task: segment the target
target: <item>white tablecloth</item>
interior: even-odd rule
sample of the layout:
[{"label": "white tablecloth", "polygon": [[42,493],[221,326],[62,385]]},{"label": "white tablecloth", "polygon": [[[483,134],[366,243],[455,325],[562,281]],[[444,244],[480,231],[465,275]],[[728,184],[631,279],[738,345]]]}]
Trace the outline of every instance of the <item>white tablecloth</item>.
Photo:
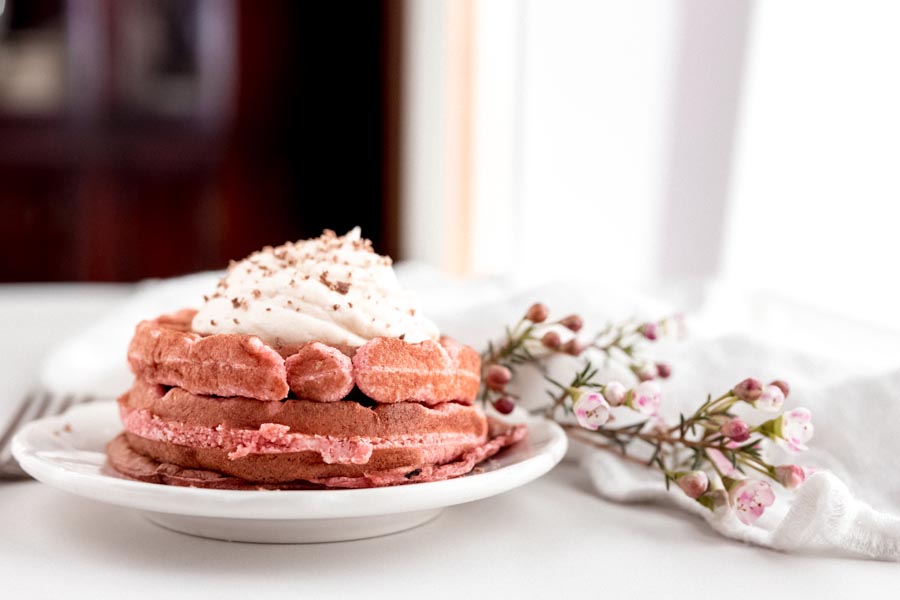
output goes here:
[{"label": "white tablecloth", "polygon": [[[0,484],[0,598],[103,598],[121,594],[129,598],[272,597],[283,594],[296,598],[355,593],[368,597],[479,597],[510,598],[555,597],[697,597],[701,594],[726,593],[776,598],[897,598],[900,593],[900,570],[896,564],[783,554],[733,542],[716,535],[699,519],[671,509],[611,504],[598,498],[585,473],[565,463],[543,479],[498,497],[449,509],[436,521],[414,530],[378,539],[308,546],[277,546],[228,543],[194,538],[160,529],[130,510],[103,505],[71,496],[31,481]],[[0,286],[0,353],[4,358],[0,383],[0,413],[31,384],[40,359],[53,342],[76,331],[130,292],[126,287],[66,286]]]}]

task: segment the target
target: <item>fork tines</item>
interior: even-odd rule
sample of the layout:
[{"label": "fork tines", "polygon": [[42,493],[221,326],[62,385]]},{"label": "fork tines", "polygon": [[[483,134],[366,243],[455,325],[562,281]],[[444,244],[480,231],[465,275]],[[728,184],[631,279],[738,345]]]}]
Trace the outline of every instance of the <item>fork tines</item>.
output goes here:
[{"label": "fork tines", "polygon": [[61,396],[48,391],[32,391],[25,396],[15,410],[11,418],[0,434],[0,477],[9,478],[26,476],[11,455],[11,441],[17,431],[27,423],[40,418],[62,414],[73,405],[91,402],[94,398],[90,396],[79,396],[75,394],[68,394]]}]

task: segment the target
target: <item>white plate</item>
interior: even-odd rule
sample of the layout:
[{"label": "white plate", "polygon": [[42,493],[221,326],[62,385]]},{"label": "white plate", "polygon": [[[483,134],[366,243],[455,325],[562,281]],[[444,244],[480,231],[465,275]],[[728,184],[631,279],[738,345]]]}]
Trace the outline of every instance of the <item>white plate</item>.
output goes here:
[{"label": "white plate", "polygon": [[122,430],[114,402],[76,407],[64,415],[31,422],[16,435],[12,443],[12,452],[24,470],[40,481],[73,494],[116,505],[140,509],[150,521],[175,531],[212,538],[239,541],[279,543],[303,543],[359,539],[397,532],[428,522],[437,516],[444,507],[474,501],[514,489],[545,474],[563,458],[568,444],[564,433],[556,423],[538,417],[528,420],[529,437],[481,465],[481,472],[450,480],[371,489],[266,491],[216,490],[151,484],[117,477],[106,464],[105,444]]}]

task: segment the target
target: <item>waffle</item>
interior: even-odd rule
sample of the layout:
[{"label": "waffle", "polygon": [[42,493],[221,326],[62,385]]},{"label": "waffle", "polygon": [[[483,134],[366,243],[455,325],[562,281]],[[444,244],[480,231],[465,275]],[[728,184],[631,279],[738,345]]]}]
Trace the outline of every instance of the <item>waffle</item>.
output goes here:
[{"label": "waffle", "polygon": [[285,361],[288,385],[297,398],[307,399],[322,402],[332,402],[340,400],[348,396],[354,386],[354,375],[351,359],[339,350],[318,342],[313,342],[303,346]]},{"label": "waffle", "polygon": [[487,419],[480,409],[472,405],[479,391],[480,357],[474,350],[448,338],[411,344],[397,338],[376,338],[353,350],[312,342],[289,348],[274,348],[252,335],[230,333],[198,334],[190,328],[196,311],[184,310],[139,323],[129,347],[128,360],[136,378],[132,388],[117,401],[125,431],[108,444],[109,464],[125,477],[162,484],[229,489],[301,489],[323,487],[358,488],[441,480],[469,473],[477,463],[525,437],[526,427]]},{"label": "waffle", "polygon": [[190,329],[195,310],[186,309],[175,313],[139,323],[128,349],[129,366],[136,377],[148,382],[185,388],[194,393],[227,396],[239,395],[265,400],[280,400],[286,397],[289,391],[283,357],[255,336],[228,334],[201,336]]},{"label": "waffle", "polygon": [[[110,463],[118,472],[130,478],[152,483],[218,489],[304,489],[376,487],[443,480],[464,475],[473,471],[477,464],[494,455],[502,449],[523,439],[527,432],[524,425],[509,425],[491,419],[489,436],[484,443],[465,452],[453,461],[438,465],[431,464],[413,469],[406,466],[378,468],[373,465],[354,474],[332,475],[320,470],[320,477],[310,475],[318,468],[314,458],[303,453],[296,455],[258,455],[244,459],[239,468],[241,475],[230,474],[220,467],[232,468],[220,454],[213,451],[192,449],[148,440],[123,433],[110,442],[107,450]],[[284,479],[297,475],[295,480],[272,481],[271,473],[277,473]]]},{"label": "waffle", "polygon": [[393,338],[375,338],[358,349],[352,360],[341,350],[316,342],[300,346],[285,360],[278,351],[262,342],[258,337],[240,334],[216,334],[204,336],[189,330],[196,311],[185,309],[177,313],[142,322],[137,327],[128,351],[129,365],[137,378],[152,383],[180,387],[193,393],[226,397],[237,396],[271,401],[282,400],[292,392],[298,398],[330,403],[345,398],[356,385],[367,396],[379,404],[409,401],[433,404],[452,402],[472,403],[478,394],[480,371],[480,356],[474,350],[449,338],[412,344]]},{"label": "waffle", "polygon": [[388,403],[410,401],[434,404],[453,401],[467,403],[473,402],[478,393],[480,378],[480,357],[476,351],[449,338],[443,336],[439,342],[427,341],[411,345],[396,338],[375,338],[360,348],[353,357],[354,374],[357,386],[367,396],[381,403]]}]

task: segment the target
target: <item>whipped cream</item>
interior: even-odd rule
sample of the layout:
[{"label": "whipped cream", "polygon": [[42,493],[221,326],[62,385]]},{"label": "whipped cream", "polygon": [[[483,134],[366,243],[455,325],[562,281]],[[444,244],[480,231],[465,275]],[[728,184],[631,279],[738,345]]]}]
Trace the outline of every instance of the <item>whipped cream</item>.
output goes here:
[{"label": "whipped cream", "polygon": [[208,296],[192,322],[193,330],[203,334],[232,333],[255,335],[276,348],[316,341],[339,347],[357,347],[376,337],[395,337],[411,343],[437,339],[440,334],[435,324],[420,314],[412,294],[401,287],[393,270],[391,259],[374,253],[370,240],[361,239],[359,227],[340,237],[328,229],[318,238],[266,248],[230,265],[226,277],[220,280],[214,294]]}]

